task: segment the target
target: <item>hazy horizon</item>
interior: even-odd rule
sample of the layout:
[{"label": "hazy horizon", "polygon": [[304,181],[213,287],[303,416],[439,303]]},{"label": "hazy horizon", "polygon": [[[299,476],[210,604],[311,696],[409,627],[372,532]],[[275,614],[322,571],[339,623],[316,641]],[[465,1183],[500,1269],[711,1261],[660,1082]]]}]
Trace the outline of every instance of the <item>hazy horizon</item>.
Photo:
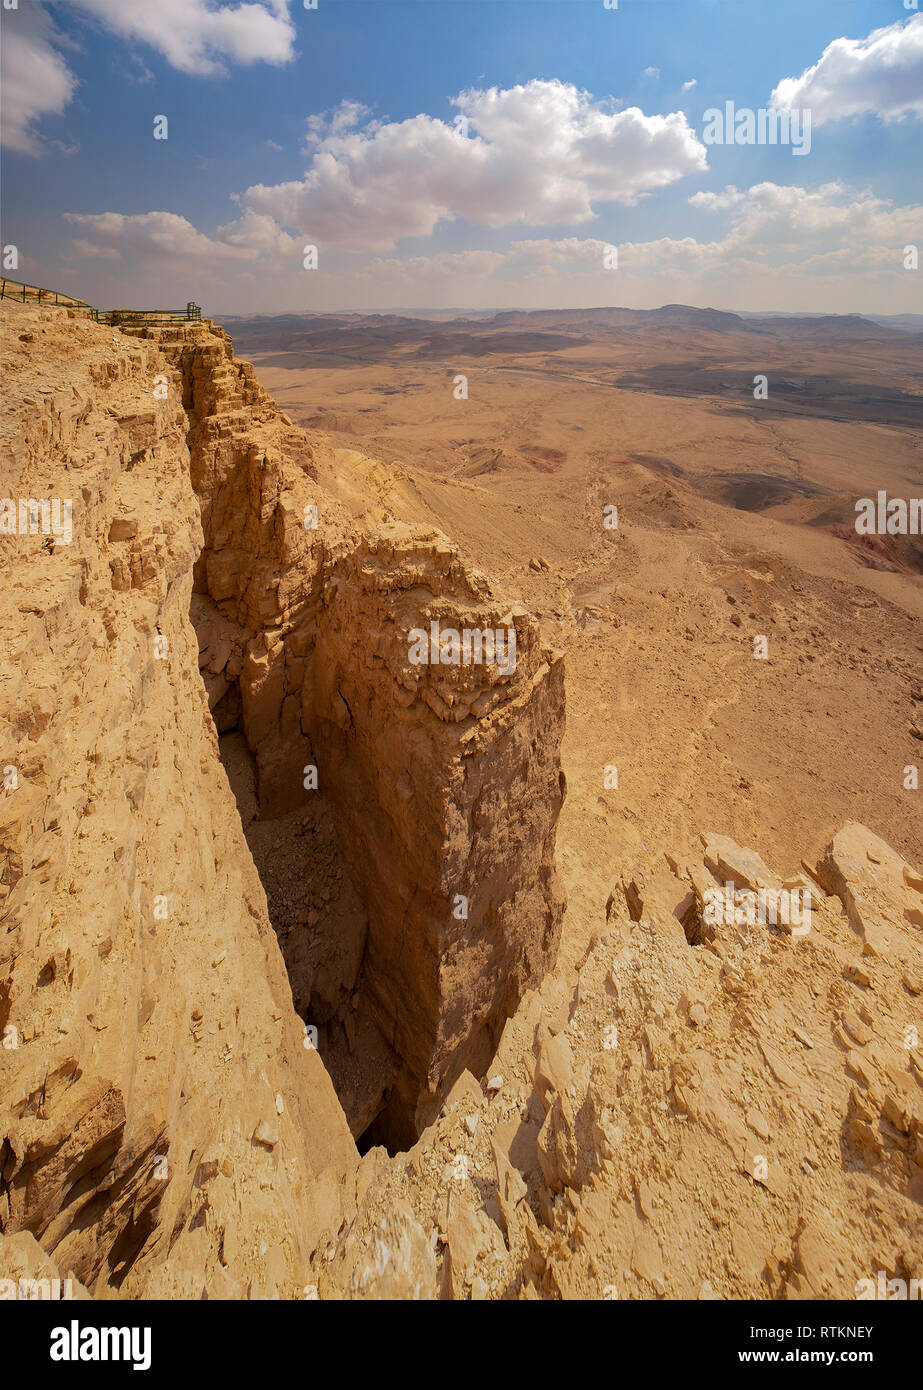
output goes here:
[{"label": "hazy horizon", "polygon": [[639,313],[654,313],[665,308],[680,308],[706,312],[732,313],[742,318],[766,318],[863,317],[874,323],[884,319],[905,320],[918,320],[923,327],[923,313],[903,313],[881,314],[846,309],[830,312],[809,309],[787,311],[773,310],[722,309],[712,304],[676,304],[665,303],[648,306],[605,305],[599,304],[565,306],[551,305],[537,309],[514,304],[493,307],[477,306],[466,308],[459,306],[388,306],[376,309],[365,307],[318,310],[308,309],[242,313],[229,310],[214,310],[214,317],[220,314],[229,319],[311,316],[357,315],[367,317],[392,315],[410,317],[423,317],[430,315],[461,318],[466,316],[493,317],[508,313],[591,313],[609,310]]},{"label": "hazy horizon", "polygon": [[13,277],[71,292],[100,307],[180,304],[193,297],[215,313],[371,312],[577,308],[612,302],[637,310],[671,303],[704,304],[727,312],[801,312],[883,314],[923,307],[915,258],[923,219],[919,187],[919,124],[923,109],[923,15],[886,0],[814,8],[783,0],[770,9],[706,0],[683,6],[625,0],[614,10],[597,0],[428,5],[401,0],[325,0],[315,11],[294,0],[162,0],[156,5],[125,5],[119,0],[32,0],[3,11],[4,267]]}]

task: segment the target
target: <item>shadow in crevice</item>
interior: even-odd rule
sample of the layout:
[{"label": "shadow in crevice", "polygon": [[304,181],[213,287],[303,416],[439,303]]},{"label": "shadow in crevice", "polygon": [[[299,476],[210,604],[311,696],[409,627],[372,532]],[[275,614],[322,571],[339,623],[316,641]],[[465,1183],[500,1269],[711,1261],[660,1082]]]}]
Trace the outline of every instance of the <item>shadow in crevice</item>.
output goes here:
[{"label": "shadow in crevice", "polygon": [[368,933],[367,916],[341,860],[330,800],[318,790],[300,807],[273,819],[260,819],[257,797],[255,761],[242,734],[234,730],[219,737],[220,756],[237,803],[244,833],[267,897],[269,916],[278,940],[291,985],[294,1005],[305,1024],[317,1030],[317,1045],[356,1139],[364,1134],[386,1104],[390,1081],[399,1064],[363,1003],[362,972]]}]

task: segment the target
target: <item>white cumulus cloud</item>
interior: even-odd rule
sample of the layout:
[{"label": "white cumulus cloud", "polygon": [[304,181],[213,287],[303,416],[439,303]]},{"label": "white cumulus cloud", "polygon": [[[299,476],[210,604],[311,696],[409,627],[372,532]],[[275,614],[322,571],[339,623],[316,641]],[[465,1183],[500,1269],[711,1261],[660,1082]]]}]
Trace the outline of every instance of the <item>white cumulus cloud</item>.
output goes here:
[{"label": "white cumulus cloud", "polygon": [[262,61],[279,66],[294,58],[295,29],[289,14],[288,0],[249,0],[236,4],[218,4],[211,0],[125,0],[68,0],[69,7],[78,8],[124,39],[145,43],[162,54],[173,67],[189,75],[208,76],[223,74],[226,60],[241,65]]},{"label": "white cumulus cloud", "polygon": [[898,207],[866,190],[853,190],[834,180],[815,189],[764,182],[753,186],[733,200],[732,227],[725,244],[729,254],[745,247],[750,253],[770,256],[778,252],[802,257],[814,252],[834,249],[839,245],[874,248],[893,247],[909,238],[914,227],[919,227],[920,207]]},{"label": "white cumulus cloud", "polygon": [[85,238],[74,238],[71,244],[73,254],[82,259],[117,260],[121,259],[121,251],[113,246],[96,245]]},{"label": "white cumulus cloud", "polygon": [[633,204],[640,196],[707,168],[706,151],[682,112],[647,116],[637,107],[618,112],[572,85],[556,80],[536,80],[508,89],[467,89],[452,100],[464,121],[451,123],[423,114],[398,122],[362,122],[368,113],[351,101],[332,116],[309,123],[311,163],[303,178],[280,184],[251,186],[239,197],[242,208],[263,214],[317,242],[341,250],[388,251],[402,238],[430,235],[439,222],[460,218],[495,229],[511,225],[575,225],[594,218],[597,205],[614,202]]},{"label": "white cumulus cloud", "polygon": [[33,126],[42,116],[62,113],[71,99],[78,82],[58,50],[62,38],[40,5],[32,5],[16,11],[8,11],[4,14],[2,52],[2,142],[7,148],[36,156],[46,148]]},{"label": "white cumulus cloud", "polygon": [[79,254],[99,257],[108,252],[133,254],[147,259],[168,260],[180,265],[189,261],[252,260],[258,256],[258,249],[211,238],[200,232],[183,216],[163,211],[153,211],[143,214],[128,215],[112,212],[97,214],[64,213],[64,218],[85,233],[73,243]]},{"label": "white cumulus cloud", "polygon": [[[743,190],[730,186],[718,193],[699,192],[688,199],[692,206],[728,215],[723,235],[713,240],[665,236],[646,242],[623,242],[618,245],[619,274],[633,275],[665,269],[680,269],[693,276],[772,275],[782,268],[790,275],[815,264],[842,272],[873,265],[902,274],[901,252],[923,216],[921,206],[898,206],[867,191],[851,189],[839,181],[815,189],[764,182]],[[553,266],[575,274],[600,272],[606,245],[599,240],[569,238],[556,241],[515,242],[503,259],[502,268]]]},{"label": "white cumulus cloud", "polygon": [[[174,68],[194,76],[216,76],[226,72],[225,60],[242,65],[260,61],[280,65],[293,60],[295,31],[289,13],[289,0],[249,0],[236,4],[217,4],[215,0],[66,0],[67,13],[82,12],[125,40],[143,42],[160,52]],[[56,142],[43,140],[34,126],[44,116],[63,113],[79,84],[63,53],[77,46],[58,30],[41,0],[26,0],[16,10],[4,11],[2,54],[2,144],[9,149],[38,156],[53,146],[68,154],[73,150]],[[125,59],[124,70],[130,81],[149,81],[153,75],[135,55]],[[49,4],[62,5],[62,0],[49,0]]]},{"label": "white cumulus cloud", "polygon": [[297,254],[304,255],[303,250],[299,253],[302,242],[286,233],[271,217],[247,209],[237,220],[216,228],[216,238],[226,245],[256,254],[266,254],[280,258],[294,258]]},{"label": "white cumulus cloud", "polygon": [[810,108],[814,125],[865,113],[875,113],[887,122],[911,115],[923,115],[923,17],[922,13],[876,30],[863,39],[838,38],[829,44],[817,62],[798,77],[790,77],[781,81],[771,94],[771,105],[777,109]]}]

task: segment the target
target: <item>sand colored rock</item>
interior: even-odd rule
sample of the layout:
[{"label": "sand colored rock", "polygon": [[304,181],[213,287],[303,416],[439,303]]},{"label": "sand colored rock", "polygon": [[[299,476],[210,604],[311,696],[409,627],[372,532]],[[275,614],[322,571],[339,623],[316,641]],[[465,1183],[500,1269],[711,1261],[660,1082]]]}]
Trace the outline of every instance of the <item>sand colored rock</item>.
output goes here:
[{"label": "sand colored rock", "polygon": [[781,888],[781,881],[771,873],[759,855],[752,850],[742,848],[728,837],[711,834],[703,836],[705,865],[719,882],[729,879],[736,887],[754,891],[763,888]]},{"label": "sand colored rock", "polygon": [[[48,554],[40,537],[7,538],[4,549],[2,718],[4,763],[17,767],[17,789],[2,792],[3,933],[0,939],[0,1032],[4,1032],[1,1223],[5,1234],[26,1231],[92,1290],[200,1296],[216,1277],[230,1297],[300,1288],[317,1233],[303,1217],[300,1197],[324,1167],[357,1163],[345,1119],[320,1058],[305,1049],[260,886],[221,766],[197,665],[197,643],[189,620],[192,568],[202,540],[179,397],[152,395],[163,361],[155,346],[32,311],[47,328],[41,367],[49,386],[41,412],[26,401],[37,368],[32,355],[8,349],[3,493],[74,496],[73,540]],[[273,1153],[250,1142],[256,1126],[271,1119],[280,1139]],[[222,1229],[242,1228],[236,1259],[222,1262]],[[212,1155],[220,1168],[207,1182],[195,1176]]]},{"label": "sand colored rock", "polygon": [[[923,1068],[914,1031],[920,1025],[917,997],[902,984],[901,954],[921,966],[921,945],[913,923],[896,924],[895,959],[868,958],[875,990],[849,974],[862,948],[837,899],[818,893],[809,933],[798,939],[782,925],[743,925],[725,939],[678,945],[661,920],[669,900],[635,923],[623,894],[617,894],[605,927],[579,971],[579,997],[572,1015],[554,1037],[541,1020],[542,992],[527,996],[505,1029],[499,1052],[508,1081],[498,1096],[476,1098],[466,1083],[417,1144],[405,1171],[389,1171],[362,1220],[370,1229],[394,1201],[408,1201],[421,1225],[452,1232],[457,1250],[442,1250],[443,1278],[453,1297],[583,1298],[766,1298],[855,1298],[857,1284],[880,1269],[906,1279],[920,1273],[922,1183],[920,1127]],[[464,1277],[486,1221],[493,1222],[503,1242],[485,1241],[477,1258],[482,1288]],[[480,1120],[473,1133],[465,1125],[466,1111],[476,1104]],[[567,1067],[553,1052],[567,1044]],[[763,862],[771,882],[784,879]],[[567,980],[561,965],[551,979]]]},{"label": "sand colored rock", "polygon": [[877,835],[858,823],[849,822],[835,835],[815,873],[825,889],[840,898],[849,920],[861,937],[866,952],[873,956],[885,955],[902,938],[901,928],[907,925],[923,930],[923,881],[915,870]]},{"label": "sand colored rock", "polygon": [[71,1272],[63,1274],[57,1265],[48,1257],[31,1232],[21,1231],[11,1236],[0,1235],[0,1300],[88,1301],[92,1297],[87,1290]]},{"label": "sand colored rock", "polygon": [[[402,1059],[383,1123],[405,1142],[435,1115],[448,1086],[464,1067],[482,1071],[494,1053],[503,1025],[528,987],[541,979],[556,955],[564,900],[553,866],[554,829],[562,799],[557,748],[563,728],[563,664],[541,645],[534,620],[495,601],[484,578],[466,571],[455,548],[437,533],[395,525],[379,528],[349,555],[333,562],[326,579],[307,711],[324,785],[330,788],[345,857],[369,917],[369,934],[360,985],[389,1047]],[[492,665],[410,665],[407,634],[414,628],[428,629],[431,620],[448,630],[485,630],[516,624],[516,671],[500,676]]]},{"label": "sand colored rock", "polygon": [[[392,1103],[394,1132],[413,1138],[466,1065],[484,1066],[521,994],[553,964],[564,906],[553,866],[554,827],[562,796],[556,750],[563,725],[563,672],[527,613],[499,602],[444,538],[419,528],[365,538],[313,482],[310,448],[211,324],[118,334],[60,312],[5,309],[7,416],[4,427],[4,495],[73,500],[73,538],[48,545],[39,534],[4,538],[0,705],[4,776],[0,822],[0,1033],[3,1037],[0,1228],[7,1239],[26,1234],[97,1296],[303,1297],[312,1256],[355,1218],[357,1153],[322,1056],[307,1040],[218,751],[217,730],[239,729],[255,761],[258,814],[283,816],[310,796],[304,768],[319,765],[369,924],[352,951],[351,1010],[386,1056],[377,1105]],[[405,633],[436,605],[444,621],[516,624],[519,659],[503,680],[494,671],[420,670],[410,691]],[[432,1261],[409,1226],[397,1263],[356,1267],[349,1296],[435,1290]],[[468,889],[470,917],[452,916],[453,898]],[[19,333],[27,321],[41,337],[40,353]]]},{"label": "sand colored rock", "polygon": [[[331,488],[330,445],[293,427],[214,326],[123,334],[27,308],[8,347],[3,492],[75,497],[73,541],[3,537],[0,804],[0,1280],[72,1278],[76,1297],[364,1299],[853,1298],[860,1279],[923,1277],[923,1056],[920,1052],[923,882],[917,868],[859,823],[846,823],[808,880],[735,826],[682,844],[669,826],[597,864],[564,858],[575,903],[565,944],[554,845],[561,805],[564,665],[534,618],[431,523],[361,516],[349,464]],[[729,881],[740,889],[811,887],[817,898],[806,935],[761,922],[703,923],[705,894]],[[516,667],[410,662],[410,633],[435,621],[443,628],[515,628]],[[281,928],[280,860],[297,911]],[[589,641],[606,614],[588,603],[578,641]]]}]

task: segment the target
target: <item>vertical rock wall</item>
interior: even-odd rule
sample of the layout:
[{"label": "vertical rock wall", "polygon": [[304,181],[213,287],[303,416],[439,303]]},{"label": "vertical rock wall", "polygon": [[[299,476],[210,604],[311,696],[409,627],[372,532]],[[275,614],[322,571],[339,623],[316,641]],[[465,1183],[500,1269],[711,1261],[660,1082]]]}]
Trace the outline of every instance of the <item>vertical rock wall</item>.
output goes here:
[{"label": "vertical rock wall", "polygon": [[52,544],[40,535],[3,535],[0,616],[0,762],[7,771],[0,796],[0,1229],[31,1232],[59,1266],[98,1292],[226,1296],[300,1292],[311,1250],[341,1219],[337,1200],[311,1205],[321,1173],[336,1175],[335,1194],[358,1162],[344,1116],[318,1054],[306,1050],[259,882],[222,768],[197,666],[197,643],[189,618],[193,564],[203,542],[198,507],[190,483],[185,417],[175,380],[163,398],[153,392],[166,364],[156,348],[47,310],[3,314],[6,402],[1,493],[5,496],[73,498],[71,544]]},{"label": "vertical rock wall", "polygon": [[[393,1144],[408,1145],[433,1116],[452,1081],[466,1067],[476,1072],[487,1066],[505,1021],[524,991],[551,967],[558,943],[564,902],[553,869],[553,835],[562,798],[558,751],[564,716],[562,661],[543,647],[529,614],[498,604],[484,578],[465,569],[455,550],[437,533],[396,525],[382,528],[331,566],[323,594],[310,692],[304,691],[321,768],[337,809],[343,854],[369,910],[369,937],[363,981],[370,1008],[389,1045],[403,1061],[376,1137]],[[489,665],[410,664],[408,634],[417,628],[429,631],[433,620],[443,629],[516,630],[516,670],[505,676]]]},{"label": "vertical rock wall", "polygon": [[[0,605],[0,1038],[0,1233],[30,1233],[58,1267],[98,1294],[189,1296],[299,1295],[312,1253],[351,1219],[357,1152],[321,1055],[306,1048],[261,886],[219,756],[216,728],[241,730],[255,758],[261,816],[280,817],[312,796],[303,771],[314,765],[334,811],[341,855],[369,919],[346,1046],[381,1059],[382,1074],[362,1103],[392,1146],[412,1141],[462,1067],[485,1066],[506,1016],[554,959],[563,907],[552,867],[564,701],[561,660],[543,649],[531,618],[501,602],[439,534],[401,526],[363,537],[334,498],[319,494],[309,447],[211,325],[120,334],[57,311],[3,308],[7,411],[3,442],[3,496],[72,499],[73,539],[14,534],[0,536],[3,587]],[[516,669],[410,664],[409,631],[437,617],[446,625],[516,627]],[[280,840],[279,855],[305,852]]]},{"label": "vertical rock wall", "polygon": [[[304,799],[303,768],[314,765],[333,806],[342,854],[367,913],[369,928],[360,986],[363,1011],[370,1013],[386,1046],[401,1059],[379,1135],[393,1145],[411,1143],[461,1069],[485,1066],[506,1019],[527,987],[541,978],[555,958],[564,906],[553,868],[554,832],[562,798],[559,759],[564,717],[562,660],[543,648],[530,615],[503,603],[439,533],[397,524],[371,536],[359,535],[342,507],[318,487],[308,443],[256,383],[249,365],[232,359],[230,340],[219,331],[203,343],[161,343],[183,373],[194,484],[201,504],[205,539],[196,585],[214,608],[206,631],[215,709],[237,681],[241,729],[256,757],[261,814],[277,816]],[[411,665],[410,633],[434,620],[449,628],[516,630],[516,667],[505,675],[489,664]]]}]

